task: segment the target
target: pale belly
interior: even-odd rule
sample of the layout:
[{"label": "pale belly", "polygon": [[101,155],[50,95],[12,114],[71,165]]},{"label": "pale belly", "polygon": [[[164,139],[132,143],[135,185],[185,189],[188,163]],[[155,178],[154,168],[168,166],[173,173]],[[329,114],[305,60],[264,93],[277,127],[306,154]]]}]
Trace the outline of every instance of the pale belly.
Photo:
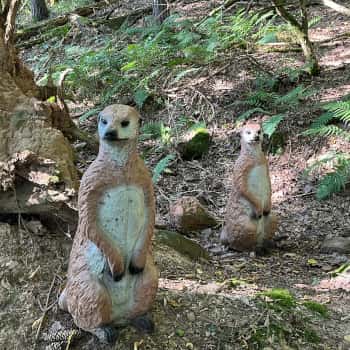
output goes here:
[{"label": "pale belly", "polygon": [[268,204],[270,197],[271,193],[270,182],[268,177],[267,170],[266,166],[261,165],[253,168],[250,172],[248,176],[248,188],[250,192],[254,195],[254,197],[258,198],[260,203],[264,208]]},{"label": "pale belly", "polygon": [[144,192],[141,188],[134,186],[118,186],[105,192],[99,201],[97,209],[97,224],[105,235],[110,239],[111,244],[115,244],[120,250],[126,262],[129,262],[136,243],[144,232],[147,219],[147,210],[145,204]]},{"label": "pale belly", "polygon": [[108,273],[106,268],[107,264],[106,258],[101,251],[93,242],[89,241],[86,250],[86,258],[90,271],[100,279],[109,292],[112,300],[112,318],[116,324],[123,324],[126,316],[133,306],[134,300],[134,292],[139,275],[131,275],[128,270],[129,263],[136,243],[143,233],[145,235],[144,229],[147,222],[147,212],[143,190],[135,186],[118,186],[118,187],[110,189],[103,195],[99,201],[98,207],[97,224],[105,235],[111,240],[111,244],[115,244],[120,250],[124,258],[125,269],[125,274],[120,281],[115,282]]}]

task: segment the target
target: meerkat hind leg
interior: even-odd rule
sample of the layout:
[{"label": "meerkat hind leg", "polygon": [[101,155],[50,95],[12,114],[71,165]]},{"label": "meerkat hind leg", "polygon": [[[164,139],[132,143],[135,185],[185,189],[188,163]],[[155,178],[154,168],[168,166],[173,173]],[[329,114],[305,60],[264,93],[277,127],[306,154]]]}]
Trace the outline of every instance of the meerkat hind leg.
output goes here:
[{"label": "meerkat hind leg", "polygon": [[145,314],[138,317],[137,317],[131,321],[132,326],[136,328],[139,331],[143,333],[153,333],[155,329],[154,320],[153,322],[152,316],[148,313]]}]

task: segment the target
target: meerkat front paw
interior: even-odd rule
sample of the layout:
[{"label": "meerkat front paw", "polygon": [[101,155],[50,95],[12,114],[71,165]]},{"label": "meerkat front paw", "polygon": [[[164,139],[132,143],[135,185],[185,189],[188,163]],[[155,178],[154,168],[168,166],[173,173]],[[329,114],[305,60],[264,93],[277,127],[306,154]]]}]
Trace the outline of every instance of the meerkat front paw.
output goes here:
[{"label": "meerkat front paw", "polygon": [[116,271],[113,271],[113,270],[110,265],[110,264],[107,263],[105,266],[105,269],[109,276],[110,275],[112,277],[115,282],[117,282],[121,280],[125,274],[125,271],[120,272]]},{"label": "meerkat front paw", "polygon": [[131,262],[129,266],[129,272],[132,274],[138,274],[143,272],[144,268],[145,267],[138,267],[136,266]]},{"label": "meerkat front paw", "polygon": [[253,210],[251,214],[251,219],[256,220],[258,220],[262,218],[262,214],[259,212]]}]

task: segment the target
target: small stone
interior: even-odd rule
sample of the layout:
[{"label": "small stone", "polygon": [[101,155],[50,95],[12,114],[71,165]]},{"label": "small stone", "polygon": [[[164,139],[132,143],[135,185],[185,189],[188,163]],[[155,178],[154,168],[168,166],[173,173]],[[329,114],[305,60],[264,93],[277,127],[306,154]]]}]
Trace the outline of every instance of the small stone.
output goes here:
[{"label": "small stone", "polygon": [[192,322],[194,322],[196,318],[194,313],[192,312],[188,312],[187,315],[188,320]]},{"label": "small stone", "polygon": [[332,270],[334,268],[332,266],[327,264],[328,265],[324,265],[321,267],[323,271],[328,272]]},{"label": "small stone", "polygon": [[334,238],[327,239],[324,241],[321,247],[321,252],[326,253],[332,253],[334,252],[342,254],[346,254],[350,253],[350,237],[332,237]]},{"label": "small stone", "polygon": [[78,142],[80,143],[76,143],[74,146],[75,150],[79,151],[80,150],[84,149],[87,145],[87,143],[85,142]]},{"label": "small stone", "polygon": [[211,236],[212,232],[212,229],[211,228],[207,228],[207,229],[202,230],[202,234],[205,239],[207,239]]},{"label": "small stone", "polygon": [[218,223],[214,216],[205,208],[202,205],[195,197],[186,196],[179,199],[174,203],[171,204],[169,210],[170,223],[180,231],[184,233],[189,233],[193,231],[201,230],[212,227],[217,225]]}]

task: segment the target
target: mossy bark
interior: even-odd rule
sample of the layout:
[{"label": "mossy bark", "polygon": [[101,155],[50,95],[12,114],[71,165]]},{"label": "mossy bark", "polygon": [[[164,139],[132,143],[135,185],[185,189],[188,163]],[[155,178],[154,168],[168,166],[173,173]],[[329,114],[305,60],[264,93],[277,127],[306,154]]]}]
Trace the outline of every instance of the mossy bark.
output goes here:
[{"label": "mossy bark", "polygon": [[286,9],[283,5],[279,0],[272,0],[278,14],[287,22],[294,28],[297,38],[302,49],[305,57],[306,63],[308,66],[308,70],[311,75],[315,75],[319,74],[320,70],[316,54],[314,50],[313,45],[309,39],[308,32],[308,17],[306,8],[306,4],[305,0],[299,0],[300,9],[301,15],[301,23],[299,23],[295,17],[289,12]]}]

